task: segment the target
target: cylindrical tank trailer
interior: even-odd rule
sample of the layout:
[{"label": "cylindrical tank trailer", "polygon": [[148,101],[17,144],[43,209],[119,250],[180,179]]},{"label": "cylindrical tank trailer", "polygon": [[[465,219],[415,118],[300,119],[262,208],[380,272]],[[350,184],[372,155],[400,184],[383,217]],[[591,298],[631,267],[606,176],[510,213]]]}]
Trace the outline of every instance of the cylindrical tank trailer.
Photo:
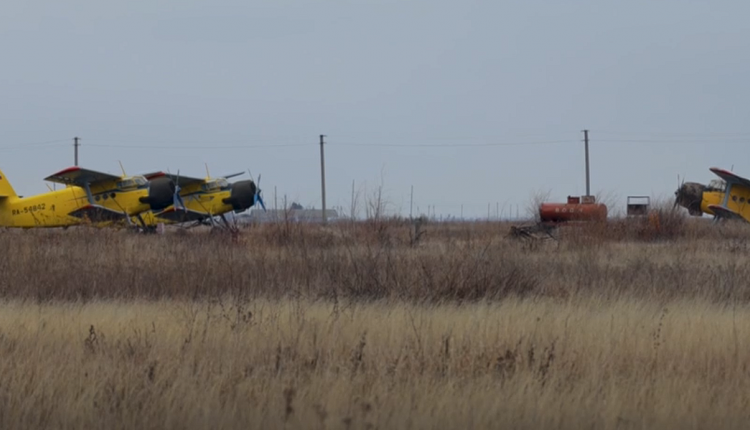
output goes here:
[{"label": "cylindrical tank trailer", "polygon": [[539,208],[540,221],[548,223],[557,223],[575,221],[603,221],[607,219],[607,209],[606,205],[600,203],[596,203],[593,197],[584,198],[583,203],[579,197],[569,197],[567,203],[542,203]]}]

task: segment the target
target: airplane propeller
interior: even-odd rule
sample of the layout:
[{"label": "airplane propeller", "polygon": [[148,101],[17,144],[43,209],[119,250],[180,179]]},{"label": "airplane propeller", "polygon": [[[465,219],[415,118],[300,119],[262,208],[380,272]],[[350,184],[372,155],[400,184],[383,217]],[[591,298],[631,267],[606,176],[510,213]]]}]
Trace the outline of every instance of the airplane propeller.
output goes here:
[{"label": "airplane propeller", "polygon": [[173,206],[175,210],[181,209],[187,212],[187,209],[182,198],[180,194],[181,188],[179,184],[180,180],[180,170],[178,170],[174,185],[175,187],[173,197]]},{"label": "airplane propeller", "polygon": [[682,200],[682,192],[684,184],[684,176],[682,182],[680,182],[680,176],[678,173],[677,178],[677,184],[678,186],[676,191],[675,192],[675,199],[674,203],[673,208],[677,208],[677,207]]},{"label": "airplane propeller", "polygon": [[[253,205],[255,205],[259,203],[264,211],[265,213],[266,209],[266,208],[263,200],[261,194],[260,182],[261,180],[261,174],[259,174],[258,179],[256,183],[256,191],[253,197]],[[252,178],[252,174],[251,174],[249,169],[248,168],[248,172],[251,178]]]},{"label": "airplane propeller", "polygon": [[[253,206],[260,204],[265,213],[266,207],[261,195],[260,183],[261,179],[261,174],[259,174],[257,182],[255,184],[255,193],[253,196]],[[253,176],[252,172],[248,168],[248,173],[252,181]]]},{"label": "airplane propeller", "polygon": [[703,198],[703,194],[707,188],[706,186],[698,183],[690,182],[685,183],[684,178],[680,181],[678,177],[678,188],[675,192],[675,196],[674,207],[681,206],[687,209],[690,215],[699,217],[703,215],[701,205]]}]

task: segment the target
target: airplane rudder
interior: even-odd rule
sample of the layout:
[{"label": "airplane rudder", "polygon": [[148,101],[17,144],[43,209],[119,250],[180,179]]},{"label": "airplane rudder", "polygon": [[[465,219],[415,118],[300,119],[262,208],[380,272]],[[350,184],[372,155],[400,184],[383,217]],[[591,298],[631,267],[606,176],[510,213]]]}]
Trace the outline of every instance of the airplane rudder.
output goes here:
[{"label": "airplane rudder", "polygon": [[16,197],[17,195],[4,173],[0,170],[0,197]]}]

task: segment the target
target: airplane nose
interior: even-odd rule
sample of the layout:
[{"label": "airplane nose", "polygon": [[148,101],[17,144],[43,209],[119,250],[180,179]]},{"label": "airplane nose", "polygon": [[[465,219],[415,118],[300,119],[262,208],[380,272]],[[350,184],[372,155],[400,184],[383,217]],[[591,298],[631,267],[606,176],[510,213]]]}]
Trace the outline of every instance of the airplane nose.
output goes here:
[{"label": "airplane nose", "polygon": [[244,180],[233,183],[231,190],[230,197],[223,199],[223,203],[227,204],[231,204],[234,210],[239,212],[252,207],[254,203],[254,196],[256,192],[256,186],[253,180]]},{"label": "airplane nose", "polygon": [[705,186],[701,184],[688,182],[683,184],[675,193],[675,204],[686,208],[691,216],[702,216],[701,203],[703,199],[703,194],[706,188]]},{"label": "airplane nose", "polygon": [[139,201],[150,206],[152,210],[159,210],[164,209],[173,203],[173,196],[176,188],[174,183],[169,177],[160,177],[151,180],[149,186],[149,193],[147,197],[141,197]]}]

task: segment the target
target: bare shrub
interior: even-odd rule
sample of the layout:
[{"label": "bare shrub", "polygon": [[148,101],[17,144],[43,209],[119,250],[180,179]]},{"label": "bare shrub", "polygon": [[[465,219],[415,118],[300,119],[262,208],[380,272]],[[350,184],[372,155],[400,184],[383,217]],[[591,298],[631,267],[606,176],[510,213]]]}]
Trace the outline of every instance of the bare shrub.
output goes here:
[{"label": "bare shrub", "polygon": [[526,214],[529,219],[537,222],[541,221],[539,211],[540,205],[543,203],[548,202],[551,194],[551,190],[536,190],[531,196],[525,207]]}]

